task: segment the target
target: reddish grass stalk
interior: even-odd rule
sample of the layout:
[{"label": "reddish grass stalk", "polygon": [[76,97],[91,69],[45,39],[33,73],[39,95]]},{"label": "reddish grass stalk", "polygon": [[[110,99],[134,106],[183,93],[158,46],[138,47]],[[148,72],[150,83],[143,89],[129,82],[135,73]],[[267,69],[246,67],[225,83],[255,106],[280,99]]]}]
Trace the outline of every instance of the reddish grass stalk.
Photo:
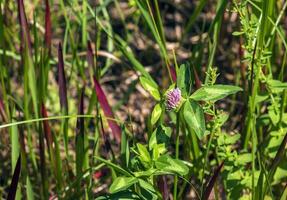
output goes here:
[{"label": "reddish grass stalk", "polygon": [[46,7],[45,12],[45,37],[44,35],[45,41],[45,45],[47,49],[48,47],[48,51],[50,54],[51,48],[51,43],[52,33],[51,26],[52,28],[51,21],[51,15],[50,11],[49,0],[45,0],[45,9]]},{"label": "reddish grass stalk", "polygon": [[25,9],[24,5],[23,0],[18,0],[18,14],[20,26],[21,34],[21,41],[22,39],[21,46],[21,51],[24,51],[26,44],[31,57],[32,55],[31,40],[30,36],[29,31],[27,20],[26,14],[25,13]]},{"label": "reddish grass stalk", "polygon": [[19,180],[21,169],[21,154],[20,154],[17,161],[14,171],[12,179],[9,190],[7,200],[14,200],[16,196],[17,188]]},{"label": "reddish grass stalk", "polygon": [[219,174],[221,170],[224,165],[224,160],[217,168],[214,173],[210,180],[209,181],[206,187],[206,190],[204,191],[202,199],[204,200],[208,200],[214,186],[217,178],[218,178]]},{"label": "reddish grass stalk", "polygon": [[92,42],[88,41],[88,45],[87,48],[88,46],[87,51],[87,59],[88,65],[94,69],[95,65],[94,59],[94,55],[91,43]]},{"label": "reddish grass stalk", "polygon": [[195,85],[196,89],[198,89],[202,86],[202,82],[200,80],[197,72],[194,66],[193,65],[193,70],[195,81]]},{"label": "reddish grass stalk", "polygon": [[170,65],[170,69],[171,77],[174,83],[175,81],[176,83],[177,78],[175,69],[171,66]]},{"label": "reddish grass stalk", "polygon": [[[51,131],[48,120],[43,120],[43,125],[45,137],[47,144],[48,148],[50,149],[52,147],[53,139]],[[42,103],[41,108],[41,114],[43,118],[47,118],[48,117],[46,108],[44,104],[45,103]]]},{"label": "reddish grass stalk", "polygon": [[159,177],[158,186],[160,191],[162,195],[163,200],[168,200],[169,198],[168,184],[167,183],[166,178],[165,176],[161,176]]},{"label": "reddish grass stalk", "polygon": [[65,113],[66,112],[68,111],[68,107],[67,94],[66,81],[64,69],[64,63],[63,56],[62,47],[61,43],[59,43],[58,48],[58,77],[59,91],[60,101],[61,109],[65,109]]},{"label": "reddish grass stalk", "polygon": [[1,98],[0,100],[0,115],[2,118],[3,122],[7,122],[7,120],[5,112],[4,104]]},{"label": "reddish grass stalk", "polygon": [[118,143],[120,143],[121,139],[121,130],[118,124],[113,120],[111,119],[114,119],[114,116],[110,107],[107,100],[106,96],[103,91],[97,79],[94,76],[94,85],[97,97],[100,104],[104,112],[105,117],[107,117],[108,123],[111,129],[114,136]]}]

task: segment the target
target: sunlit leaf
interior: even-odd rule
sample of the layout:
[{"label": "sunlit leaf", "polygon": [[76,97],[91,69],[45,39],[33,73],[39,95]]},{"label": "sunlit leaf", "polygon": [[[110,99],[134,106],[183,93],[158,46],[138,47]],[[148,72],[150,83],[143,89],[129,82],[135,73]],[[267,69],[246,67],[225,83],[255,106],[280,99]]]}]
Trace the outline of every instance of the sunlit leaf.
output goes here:
[{"label": "sunlit leaf", "polygon": [[124,190],[128,188],[139,181],[138,180],[136,177],[117,177],[113,182],[109,189],[110,192],[113,193],[120,192],[118,191]]},{"label": "sunlit leaf", "polygon": [[156,123],[160,117],[162,113],[162,109],[160,104],[156,104],[152,112],[151,119],[151,123],[152,125],[156,124]]},{"label": "sunlit leaf", "polygon": [[204,86],[199,89],[193,93],[190,97],[192,99],[198,101],[216,101],[224,98],[229,95],[234,94],[242,90],[241,88],[237,86],[223,85],[212,85],[210,86]]}]

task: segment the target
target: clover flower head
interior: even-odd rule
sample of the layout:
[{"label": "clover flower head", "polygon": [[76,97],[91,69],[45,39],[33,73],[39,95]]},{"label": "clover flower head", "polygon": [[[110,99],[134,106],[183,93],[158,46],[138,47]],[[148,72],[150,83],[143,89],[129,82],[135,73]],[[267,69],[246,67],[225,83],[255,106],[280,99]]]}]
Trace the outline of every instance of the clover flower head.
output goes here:
[{"label": "clover flower head", "polygon": [[166,98],[166,106],[167,110],[172,111],[170,110],[179,109],[182,102],[181,90],[178,88],[176,88],[171,90],[167,93]]}]

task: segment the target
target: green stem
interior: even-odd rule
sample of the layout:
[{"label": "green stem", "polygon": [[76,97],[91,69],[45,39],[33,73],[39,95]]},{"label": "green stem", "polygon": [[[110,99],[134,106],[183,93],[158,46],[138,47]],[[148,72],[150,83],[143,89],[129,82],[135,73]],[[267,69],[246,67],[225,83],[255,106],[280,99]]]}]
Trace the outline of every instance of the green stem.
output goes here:
[{"label": "green stem", "polygon": [[203,191],[204,183],[204,175],[205,171],[208,158],[208,156],[211,145],[215,132],[215,124],[212,129],[212,130],[209,141],[208,140],[208,145],[205,153],[203,166],[203,170],[201,180],[201,198],[203,194],[204,189]]},{"label": "green stem", "polygon": [[[179,117],[180,119],[179,115],[179,111],[177,114],[176,129],[176,141],[175,158],[178,159],[179,157],[179,134],[180,122]],[[177,200],[177,191],[178,177],[176,174],[174,178],[174,183],[173,198],[175,200]]]}]

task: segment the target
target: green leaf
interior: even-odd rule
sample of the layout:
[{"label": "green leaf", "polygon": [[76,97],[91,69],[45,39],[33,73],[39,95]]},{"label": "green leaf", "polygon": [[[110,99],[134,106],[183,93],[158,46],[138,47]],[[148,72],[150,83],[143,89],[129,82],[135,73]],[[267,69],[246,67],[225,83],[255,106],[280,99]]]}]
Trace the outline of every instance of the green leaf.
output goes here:
[{"label": "green leaf", "polygon": [[190,97],[192,99],[198,101],[216,101],[224,98],[229,95],[234,94],[242,90],[240,87],[227,85],[212,85],[210,86],[204,86],[193,93]]},{"label": "green leaf", "polygon": [[231,135],[227,134],[226,133],[225,140],[225,144],[235,144],[240,138],[240,134]]},{"label": "green leaf", "polygon": [[137,146],[139,154],[139,158],[142,162],[149,163],[150,163],[151,159],[148,151],[146,147],[143,145],[139,143],[137,143]]},{"label": "green leaf", "polygon": [[243,153],[245,154],[240,154],[238,155],[236,160],[235,161],[237,164],[245,166],[243,165],[246,165],[248,162],[249,164],[252,160],[252,155],[249,153]]},{"label": "green leaf", "polygon": [[273,93],[277,93],[281,92],[285,89],[287,89],[287,82],[282,82],[278,80],[269,80],[267,81],[268,85]]},{"label": "green leaf", "polygon": [[273,184],[277,184],[281,182],[280,181],[284,178],[286,178],[287,174],[287,163],[284,159],[277,168],[276,170],[273,179],[274,177]]},{"label": "green leaf", "polygon": [[269,106],[268,107],[268,114],[270,118],[270,119],[274,126],[276,126],[280,120],[280,113],[278,105],[279,107],[279,105],[275,103]]},{"label": "green leaf", "polygon": [[255,96],[255,103],[257,104],[262,102],[268,99],[269,95],[267,93],[265,94],[259,94]]},{"label": "green leaf", "polygon": [[156,104],[152,112],[151,119],[151,124],[153,125],[157,122],[161,115],[162,111],[161,105],[159,104],[160,103]]},{"label": "green leaf", "polygon": [[234,36],[238,36],[244,34],[244,32],[240,32],[236,31],[231,34]]},{"label": "green leaf", "polygon": [[182,176],[186,175],[188,173],[189,169],[181,160],[171,158],[169,155],[163,155],[156,160],[155,164],[157,169],[164,171],[178,174]]},{"label": "green leaf", "polygon": [[271,137],[268,142],[266,150],[267,148],[268,152],[268,156],[272,158],[274,158],[281,143],[283,139],[283,136],[279,137],[281,136],[277,137]]},{"label": "green leaf", "polygon": [[141,179],[139,179],[139,183],[141,191],[142,198],[148,200],[154,200],[158,199],[158,197],[156,193],[156,191],[153,186],[149,183]]},{"label": "green leaf", "polygon": [[199,139],[202,139],[204,135],[206,130],[204,114],[203,110],[199,104],[195,101],[191,100],[185,102],[183,112],[185,121],[188,127],[194,131]]},{"label": "green leaf", "polygon": [[113,182],[109,189],[109,190],[111,193],[120,192],[118,191],[124,190],[128,188],[139,181],[138,180],[136,177],[117,177]]},{"label": "green leaf", "polygon": [[160,156],[161,155],[165,153],[166,151],[167,153],[167,149],[166,145],[162,143],[163,144],[156,144],[154,145],[152,151],[153,149],[153,159],[155,160],[159,158]]},{"label": "green leaf", "polygon": [[145,171],[143,171],[133,172],[133,173],[135,177],[149,177],[153,175],[157,170],[158,169],[151,168]]},{"label": "green leaf", "polygon": [[142,76],[138,79],[140,79],[140,82],[144,89],[148,91],[155,99],[155,100],[160,101],[160,93],[158,89],[158,86],[156,84],[145,77]]},{"label": "green leaf", "polygon": [[187,64],[182,64],[180,67],[179,72],[177,76],[177,86],[181,91],[183,97],[187,97],[188,93],[189,94],[191,83],[191,69],[189,65]]},{"label": "green leaf", "polygon": [[156,129],[155,129],[151,136],[149,140],[149,149],[152,150],[156,144],[163,144],[161,143],[167,144],[169,142],[171,134],[172,131],[170,127],[166,127],[162,125],[161,125]]},{"label": "green leaf", "polygon": [[142,188],[146,188],[145,189],[155,193],[156,191],[153,186],[152,184],[151,186],[151,184],[147,182],[142,179],[139,179],[139,184]]},{"label": "green leaf", "polygon": [[131,191],[132,190],[125,190],[123,191],[117,192],[112,194],[108,194],[103,196],[98,197],[94,200],[128,200],[132,199],[135,200],[139,200],[141,199],[136,193]]}]

